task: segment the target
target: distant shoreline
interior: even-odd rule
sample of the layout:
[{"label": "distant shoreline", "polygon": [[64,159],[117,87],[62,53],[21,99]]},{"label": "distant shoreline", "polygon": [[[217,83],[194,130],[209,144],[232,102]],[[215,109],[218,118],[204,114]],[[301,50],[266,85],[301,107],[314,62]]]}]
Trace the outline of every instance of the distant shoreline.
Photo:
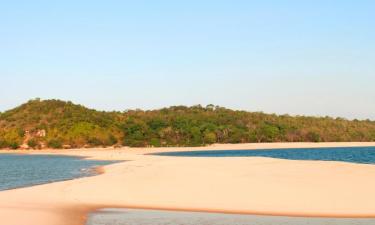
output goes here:
[{"label": "distant shoreline", "polygon": [[264,143],[287,142],[326,142],[343,141],[354,142],[375,141],[375,121],[365,120],[349,120],[341,118],[300,116],[281,115],[234,110],[212,105],[203,106],[199,105],[189,107],[185,106],[173,106],[156,110],[132,110],[120,112],[104,112],[90,109],[83,106],[60,100],[46,100],[34,99],[13,109],[0,114],[0,148],[15,149],[64,149],[107,146],[154,147],[179,146],[203,146],[215,143]]},{"label": "distant shoreline", "polygon": [[125,146],[117,148],[118,147],[102,147],[82,148],[60,149],[52,149],[50,148],[34,150],[36,149],[30,149],[26,150],[22,149],[16,149],[12,150],[8,149],[0,149],[0,153],[17,153],[22,154],[33,153],[43,153],[50,154],[61,153],[70,155],[70,151],[74,156],[74,151],[90,151],[94,150],[109,151],[122,151],[126,150],[140,152],[174,151],[185,151],[189,150],[193,151],[208,150],[252,150],[254,149],[259,150],[263,149],[288,148],[311,148],[334,147],[375,147],[375,142],[273,142],[269,143],[249,143],[227,144],[216,143],[214,144],[204,146],[190,147],[183,146],[181,147],[131,147]]},{"label": "distant shoreline", "polygon": [[2,153],[71,155],[93,159],[125,161],[99,168],[102,173],[96,176],[0,192],[0,215],[4,223],[13,225],[24,224],[29,221],[41,225],[83,225],[88,212],[104,208],[126,208],[159,209],[235,213],[288,216],[375,218],[375,197],[372,193],[375,188],[375,166],[336,162],[326,162],[294,161],[265,158],[190,158],[168,157],[144,155],[144,153],[169,151],[222,150],[289,148],[342,147],[356,147],[375,146],[375,142],[351,142],[349,143],[289,143],[243,144],[228,145],[218,144],[204,147],[184,148],[137,148],[103,149],[47,150],[24,150],[0,151]]}]

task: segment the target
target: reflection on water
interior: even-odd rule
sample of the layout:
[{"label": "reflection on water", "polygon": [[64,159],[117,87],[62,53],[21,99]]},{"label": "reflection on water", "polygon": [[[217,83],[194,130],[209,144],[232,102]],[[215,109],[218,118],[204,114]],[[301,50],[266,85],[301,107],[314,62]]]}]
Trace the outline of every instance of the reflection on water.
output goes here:
[{"label": "reflection on water", "polygon": [[371,225],[375,224],[375,219],[368,219],[318,218],[281,217],[263,216],[240,215],[209,213],[183,212],[167,211],[145,210],[119,209],[107,209],[91,214],[86,225]]}]

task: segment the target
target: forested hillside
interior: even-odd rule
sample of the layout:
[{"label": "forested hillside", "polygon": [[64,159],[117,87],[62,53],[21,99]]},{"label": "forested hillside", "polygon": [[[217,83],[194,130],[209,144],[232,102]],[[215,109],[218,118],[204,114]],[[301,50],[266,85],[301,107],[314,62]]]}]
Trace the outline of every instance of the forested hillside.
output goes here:
[{"label": "forested hillside", "polygon": [[43,100],[35,99],[14,109],[0,113],[0,148],[72,148],[106,146],[132,146],[136,147],[147,146],[197,146],[215,143],[281,142],[319,142],[342,141],[375,141],[375,121],[351,121],[339,118],[278,115],[255,112],[236,111],[211,105],[205,107],[199,106],[188,107],[178,106],[151,111],[133,110],[122,112],[101,112],[68,102],[57,100]]}]

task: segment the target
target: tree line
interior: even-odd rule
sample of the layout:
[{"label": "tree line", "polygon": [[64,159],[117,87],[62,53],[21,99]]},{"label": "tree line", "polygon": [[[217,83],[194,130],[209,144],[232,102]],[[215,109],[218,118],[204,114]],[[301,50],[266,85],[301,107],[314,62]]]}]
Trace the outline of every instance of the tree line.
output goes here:
[{"label": "tree line", "polygon": [[217,143],[285,142],[314,142],[375,141],[375,122],[368,120],[349,120],[341,118],[280,115],[233,110],[213,105],[203,106],[198,105],[190,107],[182,106],[176,106],[155,110],[129,110],[122,112],[106,112],[89,109],[83,106],[59,100],[46,100],[34,99],[14,109],[0,113],[0,148],[9,148],[16,149],[21,147],[36,148],[70,148],[118,146],[145,147],[178,146],[199,146]]}]

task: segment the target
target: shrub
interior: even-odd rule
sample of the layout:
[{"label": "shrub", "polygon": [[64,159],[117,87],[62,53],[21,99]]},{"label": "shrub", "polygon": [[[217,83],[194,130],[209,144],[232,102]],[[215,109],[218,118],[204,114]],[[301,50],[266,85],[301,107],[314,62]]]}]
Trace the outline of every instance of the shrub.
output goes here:
[{"label": "shrub", "polygon": [[92,146],[99,146],[103,145],[103,142],[97,138],[96,137],[92,137],[94,138],[90,138],[88,141],[88,145],[89,144]]},{"label": "shrub", "polygon": [[0,150],[1,148],[5,148],[9,147],[9,145],[5,140],[1,140],[0,138]]},{"label": "shrub", "polygon": [[60,149],[62,148],[62,144],[61,140],[57,139],[52,139],[50,140],[49,140],[47,144],[48,144],[48,147],[56,149]]},{"label": "shrub", "polygon": [[161,145],[160,140],[156,138],[152,138],[150,142],[150,145],[154,147],[160,147]]},{"label": "shrub", "polygon": [[110,134],[108,137],[108,138],[105,144],[109,146],[113,146],[113,145],[117,144],[118,140],[117,139],[114,135]]},{"label": "shrub", "polygon": [[34,148],[38,146],[38,141],[34,139],[30,139],[27,143],[28,146],[32,148]]},{"label": "shrub", "polygon": [[16,142],[11,142],[10,144],[9,142],[9,147],[12,149],[18,149],[20,146],[20,144]]},{"label": "shrub", "polygon": [[216,142],[217,141],[217,137],[215,133],[211,132],[205,132],[204,135],[204,139],[205,143],[210,144],[212,144]]},{"label": "shrub", "polygon": [[321,141],[321,137],[320,136],[317,132],[311,131],[309,133],[308,131],[307,138],[308,140],[312,142],[319,142]]}]

